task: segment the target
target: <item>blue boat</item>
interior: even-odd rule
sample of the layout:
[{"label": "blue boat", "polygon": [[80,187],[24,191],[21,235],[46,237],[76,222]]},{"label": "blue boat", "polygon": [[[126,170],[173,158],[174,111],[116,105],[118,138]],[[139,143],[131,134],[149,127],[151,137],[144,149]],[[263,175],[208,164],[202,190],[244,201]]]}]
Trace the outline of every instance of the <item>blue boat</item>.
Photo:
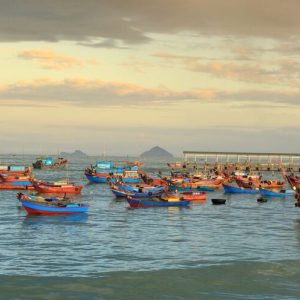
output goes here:
[{"label": "blue boat", "polygon": [[179,187],[171,185],[170,187],[169,185],[169,190],[171,191],[186,192],[190,192],[207,191],[215,191],[215,188],[213,188],[206,186],[200,186],[196,188],[186,187],[182,188],[184,187]]},{"label": "blue boat", "polygon": [[108,161],[98,161],[95,166],[88,167],[85,171],[85,175],[90,182],[95,183],[107,183],[108,181],[115,182],[118,180],[122,180],[122,182],[127,183],[131,183],[131,184],[143,182],[141,178],[138,174],[138,166],[127,166],[129,165],[121,166],[114,166],[112,162]]},{"label": "blue boat", "polygon": [[85,174],[86,177],[90,182],[95,183],[107,183],[107,178],[109,177],[102,177],[95,175],[91,175]]},{"label": "blue boat", "polygon": [[159,207],[185,207],[189,205],[190,201],[185,200],[175,201],[174,202],[170,201],[165,201],[157,200],[157,201],[149,199],[138,199],[130,198],[131,197],[127,198],[127,201],[130,206],[130,207],[137,208]]},{"label": "blue boat", "polygon": [[112,193],[118,198],[125,198],[129,196],[135,198],[146,198],[157,197],[161,196],[164,192],[164,189],[160,189],[155,188],[151,189],[141,192],[137,191],[139,192],[133,191],[135,192],[130,192],[128,191],[111,188]]},{"label": "blue boat", "polygon": [[223,184],[224,192],[227,193],[231,193],[248,194],[260,194],[260,190],[258,189],[247,189],[239,187],[237,187],[227,184]]},{"label": "blue boat", "polygon": [[267,189],[260,189],[260,194],[264,196],[277,197],[282,197],[291,196],[295,194],[295,191],[291,190],[283,190],[278,192],[269,190]]},{"label": "blue boat", "polygon": [[22,193],[18,193],[17,196],[22,205],[29,215],[66,215],[71,214],[84,213],[88,212],[88,208],[89,208],[88,204],[71,202],[72,201],[70,198],[64,197],[63,198],[55,197],[46,198],[39,195],[26,195]]},{"label": "blue boat", "polygon": [[20,200],[22,205],[25,209],[29,215],[63,215],[72,214],[83,213],[87,213],[89,208],[87,204],[75,203],[62,204],[56,203],[51,203],[42,204],[32,201],[24,200]]},{"label": "blue boat", "polygon": [[164,191],[165,189],[165,187],[159,186],[152,186],[154,187],[148,186],[132,186],[124,184],[116,183],[115,185],[119,190],[133,193],[140,192],[146,192],[144,191],[151,192]]}]

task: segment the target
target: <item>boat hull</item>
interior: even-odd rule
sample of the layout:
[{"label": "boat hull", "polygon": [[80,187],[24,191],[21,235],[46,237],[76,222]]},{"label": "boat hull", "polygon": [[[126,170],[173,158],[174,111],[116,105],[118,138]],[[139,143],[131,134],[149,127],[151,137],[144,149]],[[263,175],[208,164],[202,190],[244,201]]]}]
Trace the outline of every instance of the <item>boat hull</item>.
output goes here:
[{"label": "boat hull", "polygon": [[184,200],[171,202],[165,201],[156,201],[146,200],[132,199],[128,199],[127,197],[127,201],[131,208],[140,208],[159,207],[184,207],[189,205],[190,201]]},{"label": "boat hull", "polygon": [[182,196],[183,200],[194,201],[202,201],[206,200],[206,199],[208,195],[206,192],[189,192],[185,193],[182,193]]},{"label": "boat hull", "polygon": [[107,183],[107,179],[109,176],[110,175],[101,177],[100,176],[92,175],[88,175],[86,174],[87,179],[92,183]]},{"label": "boat hull", "polygon": [[260,192],[259,190],[251,189],[245,189],[237,187],[231,186],[232,185],[223,184],[224,192],[226,193],[230,193],[247,194],[259,194]]},{"label": "boat hull", "polygon": [[35,187],[36,191],[42,194],[80,194],[83,187],[84,186],[65,185],[57,185],[59,186],[52,185],[48,185],[43,183],[33,182],[33,186]]},{"label": "boat hull", "polygon": [[74,207],[70,207],[46,206],[26,201],[21,201],[22,205],[29,215],[65,215],[83,213],[87,213],[88,211],[88,207],[89,206],[85,205]]}]

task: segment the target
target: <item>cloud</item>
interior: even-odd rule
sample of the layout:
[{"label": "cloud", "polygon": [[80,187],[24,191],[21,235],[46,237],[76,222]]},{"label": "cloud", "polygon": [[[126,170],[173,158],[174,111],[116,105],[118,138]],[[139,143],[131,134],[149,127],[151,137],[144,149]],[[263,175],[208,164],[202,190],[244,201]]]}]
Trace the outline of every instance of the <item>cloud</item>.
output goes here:
[{"label": "cloud", "polygon": [[[142,4],[137,0],[113,0],[109,1],[101,0],[67,0],[63,1],[55,0],[50,1],[32,0],[0,0],[0,41],[51,41],[70,40],[82,42],[87,42],[87,45],[93,45],[93,41],[100,38],[119,41],[129,44],[137,44],[149,42],[151,33],[172,34],[183,32],[191,32],[207,36],[215,35],[228,36],[253,36],[277,38],[285,38],[300,35],[300,19],[298,15],[300,4],[299,0],[271,0],[267,1],[255,0],[248,1],[234,0],[184,0],[145,0]],[[106,46],[112,47],[116,44],[109,42]],[[103,42],[99,46],[105,46]]]},{"label": "cloud", "polygon": [[90,47],[95,48],[107,48],[124,49],[128,49],[129,47],[123,45],[123,44],[121,41],[112,39],[105,39],[101,41],[93,41],[83,42],[79,42],[78,45]]},{"label": "cloud", "polygon": [[120,106],[128,105],[131,106],[160,106],[183,102],[190,103],[200,102],[209,103],[238,103],[242,105],[248,105],[252,103],[256,106],[268,104],[270,108],[273,105],[300,106],[300,92],[267,90],[245,90],[235,91],[211,89],[195,89],[187,91],[178,91],[165,88],[147,88],[140,86],[126,83],[114,82],[109,82],[98,80],[88,80],[77,78],[59,81],[55,81],[44,79],[26,82],[20,82],[0,87],[0,105],[6,105],[19,103],[25,105],[70,105],[83,107]]},{"label": "cloud", "polygon": [[[285,85],[291,87],[298,87],[300,83],[300,64],[298,60],[294,59],[281,59],[267,60],[261,63],[257,60],[249,61],[245,63],[244,61],[219,61],[215,59],[203,59],[202,57],[177,55],[170,53],[157,53],[153,56],[160,58],[169,64],[172,68],[175,62],[182,64],[186,70],[201,73],[205,73],[218,78],[244,82],[271,85]],[[244,49],[241,49],[237,52],[250,54],[254,51]]]},{"label": "cloud", "polygon": [[57,53],[52,50],[47,50],[34,49],[28,50],[18,53],[18,58],[29,60],[36,60],[41,64],[42,68],[54,70],[64,70],[76,67],[82,67],[85,65],[92,64],[94,65],[98,63],[94,60],[83,60],[70,56]]}]

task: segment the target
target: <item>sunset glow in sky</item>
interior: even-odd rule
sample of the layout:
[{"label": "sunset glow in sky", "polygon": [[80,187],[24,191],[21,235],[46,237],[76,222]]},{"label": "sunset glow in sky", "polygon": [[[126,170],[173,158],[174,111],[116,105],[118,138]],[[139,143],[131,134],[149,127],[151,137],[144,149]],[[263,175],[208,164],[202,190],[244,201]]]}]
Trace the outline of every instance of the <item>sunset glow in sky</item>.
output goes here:
[{"label": "sunset glow in sky", "polygon": [[143,1],[133,0],[50,0],[0,0],[1,7],[0,14],[0,107],[1,111],[0,128],[1,153],[32,153],[43,154],[80,149],[89,154],[136,155],[158,144],[177,156],[184,150],[299,152],[300,84],[300,0],[147,0]]}]

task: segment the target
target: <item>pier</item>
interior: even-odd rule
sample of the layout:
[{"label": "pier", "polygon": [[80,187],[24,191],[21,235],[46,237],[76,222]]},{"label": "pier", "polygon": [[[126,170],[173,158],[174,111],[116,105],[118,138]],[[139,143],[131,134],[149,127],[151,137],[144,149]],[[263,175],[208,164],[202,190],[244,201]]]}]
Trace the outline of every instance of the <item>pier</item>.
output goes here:
[{"label": "pier", "polygon": [[264,153],[242,152],[223,152],[201,151],[183,151],[183,158],[184,162],[188,165],[193,165],[199,167],[213,167],[217,165],[221,165],[225,167],[229,167],[237,169],[243,169],[259,171],[280,171],[282,170],[300,172],[300,154],[296,153]]}]

